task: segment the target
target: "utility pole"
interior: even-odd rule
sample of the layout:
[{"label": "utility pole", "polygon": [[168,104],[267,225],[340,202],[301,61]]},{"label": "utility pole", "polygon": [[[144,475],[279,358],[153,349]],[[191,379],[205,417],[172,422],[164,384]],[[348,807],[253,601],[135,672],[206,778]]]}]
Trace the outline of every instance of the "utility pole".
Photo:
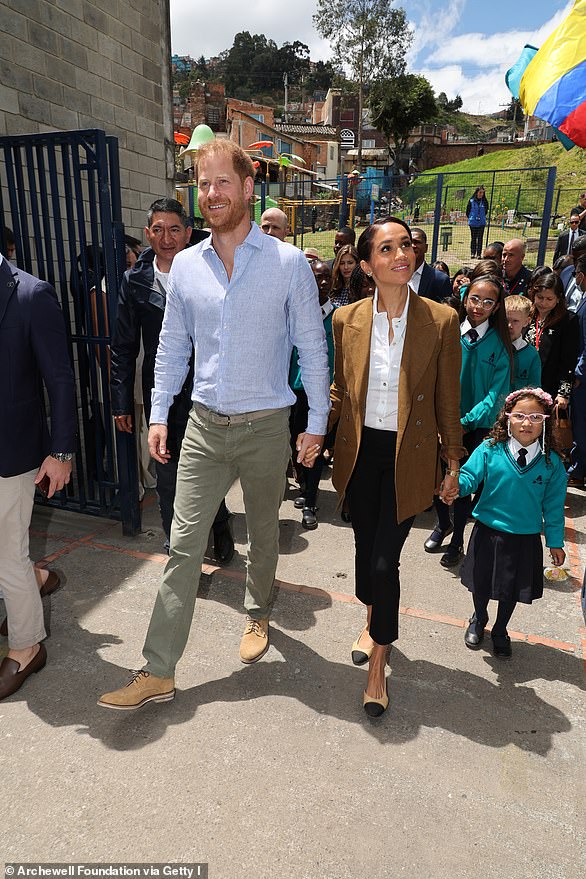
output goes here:
[{"label": "utility pole", "polygon": [[288,121],[288,75],[286,71],[283,76],[284,86],[284,113],[285,123],[289,122]]}]

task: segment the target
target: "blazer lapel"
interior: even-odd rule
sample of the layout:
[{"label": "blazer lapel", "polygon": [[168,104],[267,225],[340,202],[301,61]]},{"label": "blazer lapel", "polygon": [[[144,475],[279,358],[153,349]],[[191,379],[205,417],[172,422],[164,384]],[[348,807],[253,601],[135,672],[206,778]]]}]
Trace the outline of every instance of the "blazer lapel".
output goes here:
[{"label": "blazer lapel", "polygon": [[18,281],[16,274],[13,275],[9,263],[4,257],[0,266],[0,324],[3,321],[9,301],[16,289]]},{"label": "blazer lapel", "polygon": [[402,401],[406,402],[410,400],[414,389],[424,375],[434,350],[437,335],[435,324],[424,304],[414,292],[410,291],[406,333],[400,371],[399,390],[399,409]]},{"label": "blazer lapel", "polygon": [[351,336],[350,344],[352,353],[351,358],[355,383],[354,391],[356,398],[365,405],[368,386],[372,321],[373,301],[370,297],[364,300],[360,308],[356,308],[351,322],[346,325],[346,330]]}]

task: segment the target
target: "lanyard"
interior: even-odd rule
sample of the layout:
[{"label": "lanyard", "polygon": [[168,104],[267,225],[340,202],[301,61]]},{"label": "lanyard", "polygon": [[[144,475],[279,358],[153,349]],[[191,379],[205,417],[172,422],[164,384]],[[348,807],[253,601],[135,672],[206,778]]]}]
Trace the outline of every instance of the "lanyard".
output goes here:
[{"label": "lanyard", "polygon": [[545,320],[541,322],[541,327],[539,320],[536,319],[536,328],[535,332],[536,342],[536,349],[539,350],[541,337],[542,337],[544,328]]}]

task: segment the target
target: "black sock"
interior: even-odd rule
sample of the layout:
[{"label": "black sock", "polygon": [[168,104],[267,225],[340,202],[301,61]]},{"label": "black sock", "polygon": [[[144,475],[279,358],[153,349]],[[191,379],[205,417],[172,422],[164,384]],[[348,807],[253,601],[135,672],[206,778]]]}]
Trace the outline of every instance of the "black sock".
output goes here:
[{"label": "black sock", "polygon": [[483,621],[486,623],[488,620],[488,598],[484,598],[473,594],[474,607],[477,620],[481,622]]},{"label": "black sock", "polygon": [[503,636],[507,634],[507,624],[508,624],[516,606],[516,601],[498,601],[498,610],[496,619],[492,629],[492,634],[495,635]]}]

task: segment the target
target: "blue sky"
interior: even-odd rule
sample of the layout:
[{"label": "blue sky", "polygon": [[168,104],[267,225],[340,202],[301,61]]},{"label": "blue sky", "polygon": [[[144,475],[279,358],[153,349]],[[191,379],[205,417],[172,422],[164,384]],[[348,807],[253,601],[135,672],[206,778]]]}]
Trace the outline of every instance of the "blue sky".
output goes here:
[{"label": "blue sky", "polygon": [[[539,47],[572,7],[573,0],[419,0],[408,2],[396,0],[396,5],[403,5],[414,28],[414,45],[409,61],[409,70],[427,75],[437,93],[444,90],[450,99],[458,93],[462,96],[465,110],[472,113],[487,113],[498,109],[510,96],[504,84],[504,74],[517,58],[526,41]],[[245,0],[215,0],[212,5],[202,0],[171,0],[172,47],[176,53],[210,57],[231,46],[236,33],[243,30],[265,34],[280,44],[298,39],[310,47],[312,60],[327,59],[330,49],[313,28],[312,15],[315,11],[315,0]]]}]

